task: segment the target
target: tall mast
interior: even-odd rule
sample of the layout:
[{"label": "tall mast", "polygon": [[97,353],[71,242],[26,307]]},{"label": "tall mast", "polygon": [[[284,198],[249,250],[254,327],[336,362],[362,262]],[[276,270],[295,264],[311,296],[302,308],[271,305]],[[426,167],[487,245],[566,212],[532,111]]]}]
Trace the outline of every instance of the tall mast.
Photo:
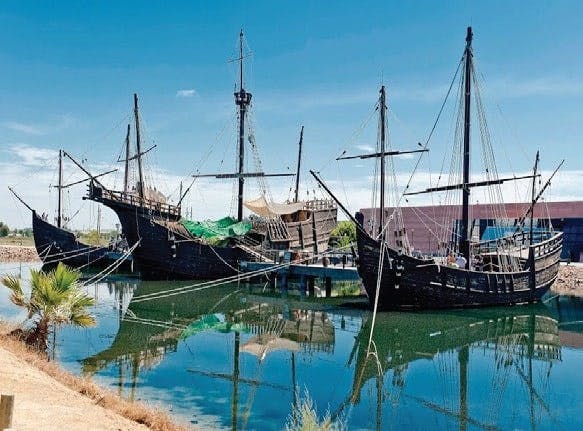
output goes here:
[{"label": "tall mast", "polygon": [[470,261],[470,251],[468,234],[469,222],[469,208],[470,188],[466,186],[469,182],[470,162],[470,118],[471,96],[471,67],[472,55],[471,46],[473,35],[471,27],[467,27],[466,46],[464,55],[465,59],[465,70],[464,77],[465,83],[464,108],[464,131],[463,154],[463,181],[464,187],[462,190],[462,221],[459,242],[459,250],[466,259],[468,265]]},{"label": "tall mast", "polygon": [[124,172],[124,192],[126,193],[128,192],[129,170],[130,148],[130,131],[131,127],[129,123],[127,126],[127,131],[125,143],[126,143],[125,169]]},{"label": "tall mast", "polygon": [[[380,99],[379,103],[380,115],[380,155],[381,153],[380,162],[380,221],[379,232],[383,232],[384,225],[384,220],[385,204],[384,200],[385,194],[385,123],[385,112],[386,108],[385,97],[385,86],[383,85],[380,90]],[[382,234],[383,238],[386,235]]]},{"label": "tall mast", "polygon": [[[134,114],[135,118],[136,138],[137,155],[139,176],[139,184],[138,191],[140,198],[144,199],[144,186],[142,166],[142,159],[140,133],[139,117],[138,104],[138,97],[136,93],[134,93]],[[128,159],[126,156],[126,160]]]},{"label": "tall mast", "polygon": [[236,106],[239,106],[239,152],[238,175],[238,199],[237,220],[241,221],[243,217],[243,204],[244,182],[243,169],[244,171],[244,147],[245,125],[245,114],[247,110],[247,106],[250,104],[252,95],[244,90],[243,79],[243,32],[241,29],[240,34],[240,54],[239,58],[240,66],[240,80],[239,91],[234,93]]},{"label": "tall mast", "polygon": [[304,130],[304,126],[301,127],[301,128],[299,144],[299,149],[297,167],[296,179],[295,188],[295,197],[294,202],[298,203],[299,186],[300,170],[302,153],[303,135]]},{"label": "tall mast", "polygon": [[531,246],[533,243],[533,225],[534,211],[534,207],[536,203],[536,196],[535,192],[537,171],[539,160],[539,151],[537,150],[533,172],[532,192],[531,196],[530,221],[530,230],[529,241]]},{"label": "tall mast", "polygon": [[62,150],[59,150],[59,162],[58,185],[58,197],[57,220],[57,227],[61,228],[62,226],[62,176],[63,172],[62,165]]}]

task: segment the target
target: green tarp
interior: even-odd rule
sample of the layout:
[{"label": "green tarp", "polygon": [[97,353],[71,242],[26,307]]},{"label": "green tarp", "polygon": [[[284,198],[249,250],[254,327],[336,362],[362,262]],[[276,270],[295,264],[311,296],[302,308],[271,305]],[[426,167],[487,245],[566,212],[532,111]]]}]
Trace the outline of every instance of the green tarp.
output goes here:
[{"label": "green tarp", "polygon": [[226,217],[216,221],[207,220],[203,222],[199,222],[181,219],[181,224],[193,235],[197,237],[206,239],[212,242],[224,240],[233,237],[244,235],[250,231],[252,227],[252,224],[248,222],[238,222],[234,219],[230,217]]},{"label": "green tarp", "polygon": [[184,339],[199,333],[210,330],[226,333],[233,331],[242,332],[248,332],[248,329],[246,325],[242,323],[229,323],[224,320],[224,318],[216,314],[212,314],[208,315],[203,315],[203,316],[186,327],[181,334],[179,339]]}]

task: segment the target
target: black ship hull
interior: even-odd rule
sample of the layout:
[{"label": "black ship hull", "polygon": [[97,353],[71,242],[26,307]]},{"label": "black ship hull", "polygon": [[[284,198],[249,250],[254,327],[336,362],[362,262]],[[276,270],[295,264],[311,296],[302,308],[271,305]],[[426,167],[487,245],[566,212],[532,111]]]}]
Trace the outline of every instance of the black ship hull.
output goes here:
[{"label": "black ship hull", "polygon": [[75,268],[84,267],[95,267],[106,266],[108,249],[107,247],[97,247],[84,244],[78,241],[73,232],[55,226],[39,217],[34,210],[32,213],[32,221],[35,247],[38,254],[44,265],[49,267],[56,266],[58,262],[62,262],[67,265]]},{"label": "black ship hull", "polygon": [[145,208],[118,205],[106,200],[100,201],[115,211],[120,221],[123,233],[130,247],[139,242],[137,246],[132,252],[135,268],[139,271],[142,278],[151,280],[162,279],[214,279],[236,275],[239,261],[250,258],[248,254],[243,250],[233,246],[212,246],[199,241],[188,239],[168,227],[168,221],[151,215]]},{"label": "black ship hull", "polygon": [[358,270],[369,299],[369,303],[372,309],[375,303],[378,278],[377,274],[381,274],[377,310],[422,309],[436,309],[506,305],[533,303],[539,301],[556,279],[558,274],[560,254],[562,249],[562,232],[544,242],[529,247],[529,257],[522,262],[523,270],[514,272],[479,271],[451,267],[437,262],[433,259],[421,259],[400,253],[390,246],[386,246],[381,271],[379,272],[381,242],[372,238],[360,229],[357,229],[358,263]]},{"label": "black ship hull", "polygon": [[[165,207],[159,207],[148,204],[140,206],[124,197],[118,192],[110,192],[92,184],[88,198],[104,204],[116,212],[121,224],[123,233],[130,247],[139,242],[132,254],[135,265],[144,279],[216,279],[237,275],[240,261],[256,259],[261,253],[256,246],[246,246],[239,241],[231,240],[226,245],[214,246],[191,236],[179,222],[180,214]],[[281,243],[285,243],[286,249],[290,247],[290,241],[302,247],[313,247],[318,250],[327,242],[336,218],[336,207],[332,209],[314,209],[309,219],[291,225]],[[324,225],[323,233],[317,234]],[[265,232],[258,235],[264,238]],[[259,244],[256,237],[253,243]]]}]

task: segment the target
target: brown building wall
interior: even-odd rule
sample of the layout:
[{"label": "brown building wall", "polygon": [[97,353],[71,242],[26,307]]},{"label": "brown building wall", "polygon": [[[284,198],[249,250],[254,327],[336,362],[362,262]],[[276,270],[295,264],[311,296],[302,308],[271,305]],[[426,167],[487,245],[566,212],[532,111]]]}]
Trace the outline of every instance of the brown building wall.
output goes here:
[{"label": "brown building wall", "polygon": [[[439,206],[401,207],[401,211],[407,236],[414,249],[424,253],[437,248],[437,238],[430,232],[441,233],[439,224],[447,225],[450,229],[453,225],[453,220],[461,218],[461,205],[443,205]],[[535,207],[534,218],[545,219],[549,217],[554,220],[561,219],[583,219],[583,201],[567,201],[563,202],[549,202],[540,204]],[[517,219],[525,215],[529,205],[525,203],[508,203],[503,206],[504,217],[499,216],[501,211],[497,210],[497,215],[493,210],[493,206],[488,204],[475,204],[470,207],[470,218],[474,220],[481,219],[495,219],[499,218],[510,219]],[[378,221],[379,209],[364,208],[360,210],[364,215],[365,227],[376,211]],[[384,212],[388,215],[393,212],[393,208],[387,208]],[[390,238],[394,238],[394,232],[388,232]]]}]

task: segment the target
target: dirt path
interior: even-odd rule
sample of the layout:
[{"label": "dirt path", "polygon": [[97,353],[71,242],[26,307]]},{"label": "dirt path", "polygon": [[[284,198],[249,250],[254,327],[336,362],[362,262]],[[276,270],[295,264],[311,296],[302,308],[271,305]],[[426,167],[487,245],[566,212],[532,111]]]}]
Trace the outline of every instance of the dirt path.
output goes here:
[{"label": "dirt path", "polygon": [[111,430],[148,431],[149,428],[124,418],[96,404],[90,399],[70,389],[19,358],[9,351],[0,347],[0,387],[3,394],[11,394],[15,396],[12,427],[19,431],[52,430],[56,431],[71,430]]}]

